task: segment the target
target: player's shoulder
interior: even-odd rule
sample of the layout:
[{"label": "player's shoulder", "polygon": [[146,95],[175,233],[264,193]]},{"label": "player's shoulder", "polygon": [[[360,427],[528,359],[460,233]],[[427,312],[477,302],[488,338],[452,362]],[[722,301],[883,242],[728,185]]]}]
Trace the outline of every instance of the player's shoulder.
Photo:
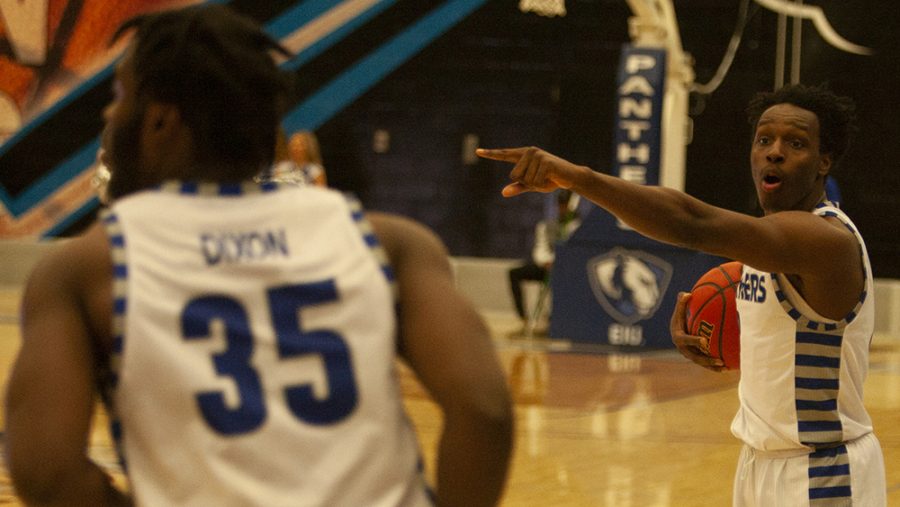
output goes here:
[{"label": "player's shoulder", "polygon": [[854,223],[846,213],[836,206],[820,206],[813,210],[814,215],[822,219],[827,223],[843,231],[851,233],[856,230]]},{"label": "player's shoulder", "polygon": [[61,289],[77,289],[109,272],[109,264],[108,241],[104,228],[99,222],[90,227],[82,234],[76,237],[53,240],[55,244],[36,264],[29,276],[29,285],[41,287],[47,285]]},{"label": "player's shoulder", "polygon": [[29,315],[41,315],[48,311],[56,311],[63,308],[82,310],[86,308],[86,304],[91,298],[92,288],[103,282],[104,272],[108,278],[111,274],[109,267],[102,269],[103,257],[99,255],[98,243],[103,240],[99,226],[94,226],[82,235],[74,238],[52,240],[53,243],[35,264],[28,276],[22,297],[21,308],[24,320]]},{"label": "player's shoulder", "polygon": [[413,219],[391,213],[368,211],[366,215],[380,239],[384,240],[388,239],[415,243],[425,246],[438,247],[443,248],[443,244],[435,232],[423,224]]},{"label": "player's shoulder", "polygon": [[394,262],[399,258],[407,258],[411,256],[422,257],[441,257],[446,258],[448,254],[445,245],[435,232],[423,224],[413,219],[394,214],[381,212],[367,212],[366,216],[380,242]]}]

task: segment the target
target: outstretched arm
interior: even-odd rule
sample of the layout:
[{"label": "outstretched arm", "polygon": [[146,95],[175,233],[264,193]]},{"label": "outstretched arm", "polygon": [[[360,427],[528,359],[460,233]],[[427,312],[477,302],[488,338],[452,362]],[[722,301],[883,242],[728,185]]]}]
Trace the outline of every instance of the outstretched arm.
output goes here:
[{"label": "outstretched arm", "polygon": [[527,192],[550,192],[559,188],[570,189],[610,212],[642,234],[660,241],[689,248],[700,249],[721,255],[727,244],[719,245],[705,233],[719,222],[741,219],[742,215],[708,205],[684,193],[663,187],[634,184],[619,178],[594,171],[588,167],[574,164],[538,148],[530,147],[492,150],[480,149],[476,152],[483,158],[503,161],[515,164],[509,175],[511,182],[502,190],[503,196],[510,197]]},{"label": "outstretched arm", "polygon": [[513,417],[509,392],[487,328],[472,306],[455,288],[446,250],[434,234],[415,222],[392,215],[369,213],[369,218],[390,259],[400,291],[400,324],[401,354],[443,411],[444,426],[439,445],[437,468],[437,505],[493,506],[499,501],[505,483],[512,446]]},{"label": "outstretched arm", "polygon": [[[820,217],[806,211],[784,211],[757,218],[710,205],[679,191],[663,187],[636,184],[571,163],[535,147],[491,150],[478,149],[478,156],[515,164],[510,173],[511,183],[503,189],[503,195],[510,197],[529,191],[548,192],[560,188],[570,189],[612,213],[639,233],[659,241],[740,261],[760,270],[798,275],[803,282],[804,294],[810,304],[823,316],[840,319],[857,303],[863,284],[859,242],[837,219]],[[828,252],[828,255],[811,255],[812,252]]]}]

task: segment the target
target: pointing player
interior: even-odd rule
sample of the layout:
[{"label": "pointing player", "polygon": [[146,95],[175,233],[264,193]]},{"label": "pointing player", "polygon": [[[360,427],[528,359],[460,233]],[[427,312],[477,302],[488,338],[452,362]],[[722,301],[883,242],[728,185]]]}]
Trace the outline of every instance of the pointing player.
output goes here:
[{"label": "pointing player", "polygon": [[[41,261],[28,281],[22,304],[22,347],[9,383],[6,429],[7,464],[17,492],[28,505],[271,506],[304,505],[340,506],[495,505],[502,493],[511,449],[512,405],[488,332],[475,311],[455,290],[445,248],[430,230],[398,216],[364,213],[342,194],[328,189],[253,183],[252,178],[271,164],[286,81],[268,53],[283,50],[253,23],[220,5],[210,4],[138,17],[124,24],[117,34],[136,33],[116,71],[114,101],[105,109],[104,162],[110,169],[110,207],[103,220]],[[444,424],[438,450],[435,492],[427,486],[416,437],[404,409],[394,365],[399,352],[443,410]],[[131,491],[122,493],[86,454],[95,394],[98,390],[106,404]]]},{"label": "pointing player", "polygon": [[[742,283],[764,285],[755,298],[737,301],[741,324],[741,356],[740,407],[731,429],[744,443],[734,487],[734,506],[778,506],[837,505],[884,506],[886,492],[883,456],[864,405],[862,388],[868,371],[868,350],[874,327],[873,279],[865,245],[855,226],[841,210],[825,199],[825,181],[846,150],[854,116],[852,101],[818,87],[791,85],[772,93],[758,94],[748,108],[754,133],[750,156],[752,175],[764,216],[758,218],[714,207],[673,189],[635,184],[578,166],[536,148],[478,150],[480,156],[515,164],[503,194],[508,197],[531,191],[548,192],[560,188],[571,189],[609,211],[637,231],[656,240],[741,261],[744,265]],[[673,341],[684,356],[715,371],[724,365],[700,352],[703,338],[686,335],[684,317],[687,295],[681,295],[672,320]]]}]

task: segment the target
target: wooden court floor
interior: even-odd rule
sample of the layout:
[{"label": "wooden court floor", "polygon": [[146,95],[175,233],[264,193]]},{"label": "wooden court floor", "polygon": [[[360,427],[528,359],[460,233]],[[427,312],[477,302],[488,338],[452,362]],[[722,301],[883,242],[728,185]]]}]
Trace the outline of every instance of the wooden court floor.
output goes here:
[{"label": "wooden court floor", "polygon": [[[716,507],[731,505],[731,485],[740,445],[728,432],[737,405],[738,372],[714,373],[696,367],[672,352],[629,354],[580,352],[557,342],[507,338],[510,322],[488,318],[516,403],[516,448],[506,493],[501,506]],[[875,336],[865,399],[885,454],[889,504],[900,506],[900,337]],[[440,412],[411,374],[401,366],[400,371],[407,410],[419,433],[422,449],[430,471],[441,423]],[[0,374],[5,382],[12,357],[18,347],[17,308],[18,288],[0,289]],[[100,463],[118,474],[104,423],[96,424],[90,453]],[[5,469],[0,469],[0,505],[21,506],[11,487]]]}]

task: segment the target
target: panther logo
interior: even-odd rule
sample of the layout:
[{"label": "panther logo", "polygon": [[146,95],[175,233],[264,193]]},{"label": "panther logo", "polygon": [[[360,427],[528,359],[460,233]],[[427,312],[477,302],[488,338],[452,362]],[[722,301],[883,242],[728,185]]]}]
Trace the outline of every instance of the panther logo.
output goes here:
[{"label": "panther logo", "polygon": [[672,278],[673,269],[671,264],[659,258],[641,251],[631,251],[617,247],[602,255],[590,259],[587,264],[588,273],[591,286],[597,300],[607,313],[620,323],[628,325],[651,318],[657,310]]}]

